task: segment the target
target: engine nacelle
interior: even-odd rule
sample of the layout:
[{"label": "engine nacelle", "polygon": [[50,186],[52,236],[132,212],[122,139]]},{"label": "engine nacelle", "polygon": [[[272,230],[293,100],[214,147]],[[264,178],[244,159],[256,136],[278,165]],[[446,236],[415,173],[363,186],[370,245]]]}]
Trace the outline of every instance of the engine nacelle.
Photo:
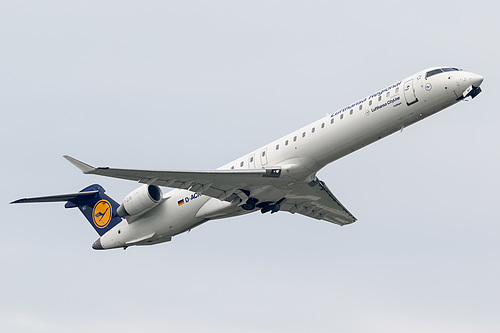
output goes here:
[{"label": "engine nacelle", "polygon": [[142,214],[150,210],[156,206],[160,203],[163,196],[161,189],[155,185],[143,185],[130,193],[126,196],[123,202],[117,210],[117,215],[121,217],[130,216],[134,216]]}]

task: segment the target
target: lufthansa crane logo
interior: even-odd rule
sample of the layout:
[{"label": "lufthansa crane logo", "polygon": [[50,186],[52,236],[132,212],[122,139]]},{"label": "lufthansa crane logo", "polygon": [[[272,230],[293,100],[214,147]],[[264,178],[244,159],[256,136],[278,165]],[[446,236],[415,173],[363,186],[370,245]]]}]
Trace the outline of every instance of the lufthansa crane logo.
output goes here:
[{"label": "lufthansa crane logo", "polygon": [[110,203],[106,200],[99,200],[95,205],[93,209],[92,215],[93,217],[93,223],[99,228],[105,228],[109,223],[111,219],[112,215],[112,208]]}]

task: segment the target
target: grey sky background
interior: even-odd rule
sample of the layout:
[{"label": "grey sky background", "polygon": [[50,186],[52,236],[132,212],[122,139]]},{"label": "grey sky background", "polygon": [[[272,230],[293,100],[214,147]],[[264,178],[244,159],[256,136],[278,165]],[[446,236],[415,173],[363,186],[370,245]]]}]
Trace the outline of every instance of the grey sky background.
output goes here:
[{"label": "grey sky background", "polygon": [[[499,332],[500,320],[498,189],[500,185],[498,86],[500,52],[498,6],[494,1],[351,1],[343,3],[326,1],[0,1],[0,93],[3,190],[0,194],[2,220],[0,310],[1,332],[232,332]],[[258,213],[205,224],[162,245],[98,252],[90,248],[97,235],[78,210],[64,210],[63,204],[7,205],[19,197],[75,192],[92,183],[100,183],[119,201],[139,184],[85,175],[61,158],[66,153],[95,165],[160,169],[212,169],[418,71],[434,65],[454,65],[484,76],[483,91],[474,101],[463,102],[330,165],[317,174],[359,220],[346,228],[283,212],[271,216]]]}]

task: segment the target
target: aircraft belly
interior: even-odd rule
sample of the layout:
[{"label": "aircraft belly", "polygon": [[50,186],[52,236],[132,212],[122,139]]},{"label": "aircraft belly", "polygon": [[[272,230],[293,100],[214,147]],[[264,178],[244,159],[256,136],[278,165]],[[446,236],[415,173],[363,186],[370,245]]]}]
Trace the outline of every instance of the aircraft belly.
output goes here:
[{"label": "aircraft belly", "polygon": [[211,200],[210,197],[201,195],[197,193],[185,190],[176,190],[172,191],[173,195],[167,200],[168,205],[167,205],[164,213],[162,225],[163,225],[162,232],[172,236],[186,231],[203,222],[204,218],[196,216],[197,211],[204,206],[206,202]]},{"label": "aircraft belly", "polygon": [[196,218],[207,219],[217,218],[219,216],[225,216],[229,210],[230,211],[234,209],[235,205],[230,203],[226,201],[222,201],[215,198],[211,198],[204,203],[196,213],[195,216]]}]

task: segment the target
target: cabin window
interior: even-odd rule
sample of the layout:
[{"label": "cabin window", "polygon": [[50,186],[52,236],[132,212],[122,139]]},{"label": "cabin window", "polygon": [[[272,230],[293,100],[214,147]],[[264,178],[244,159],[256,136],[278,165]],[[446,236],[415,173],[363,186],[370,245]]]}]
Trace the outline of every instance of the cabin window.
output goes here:
[{"label": "cabin window", "polygon": [[311,131],[313,134],[315,131],[315,127],[313,127]]},{"label": "cabin window", "polygon": [[378,101],[381,101],[382,97],[381,94],[378,98]]},{"label": "cabin window", "polygon": [[276,150],[279,150],[279,144],[276,145]]},{"label": "cabin window", "polygon": [[373,101],[371,99],[369,102],[369,106],[371,106]]},{"label": "cabin window", "polygon": [[397,87],[395,91],[395,93],[399,93],[399,87]]},{"label": "cabin window", "polygon": [[333,124],[334,122],[334,118],[332,116],[330,123]]},{"label": "cabin window", "polygon": [[303,132],[302,135],[302,137],[305,137],[306,136],[306,132]]},{"label": "cabin window", "polygon": [[341,114],[340,117],[340,119],[343,119],[343,116],[345,115]]},{"label": "cabin window", "polygon": [[266,153],[265,151],[262,151],[262,157],[264,157]]},{"label": "cabin window", "polygon": [[350,113],[351,116],[353,114],[353,110],[351,108]]},{"label": "cabin window", "polygon": [[389,97],[390,96],[390,92],[387,92],[386,95],[386,97]]},{"label": "cabin window", "polygon": [[296,142],[297,140],[297,136],[294,136],[293,141]]},{"label": "cabin window", "polygon": [[234,166],[231,166],[232,171],[234,168]]},{"label": "cabin window", "polygon": [[289,144],[289,140],[286,140],[285,142],[285,146],[287,146]]},{"label": "cabin window", "polygon": [[[360,105],[359,108],[359,110],[362,110],[363,105]],[[352,114],[352,113],[351,112],[351,114]]]},{"label": "cabin window", "polygon": [[240,167],[243,167],[244,163],[243,160],[240,164]]},{"label": "cabin window", "polygon": [[250,156],[250,163],[253,163],[254,159],[253,155],[251,158]]},{"label": "cabin window", "polygon": [[325,123],[322,123],[321,128],[324,128],[325,127]]}]

